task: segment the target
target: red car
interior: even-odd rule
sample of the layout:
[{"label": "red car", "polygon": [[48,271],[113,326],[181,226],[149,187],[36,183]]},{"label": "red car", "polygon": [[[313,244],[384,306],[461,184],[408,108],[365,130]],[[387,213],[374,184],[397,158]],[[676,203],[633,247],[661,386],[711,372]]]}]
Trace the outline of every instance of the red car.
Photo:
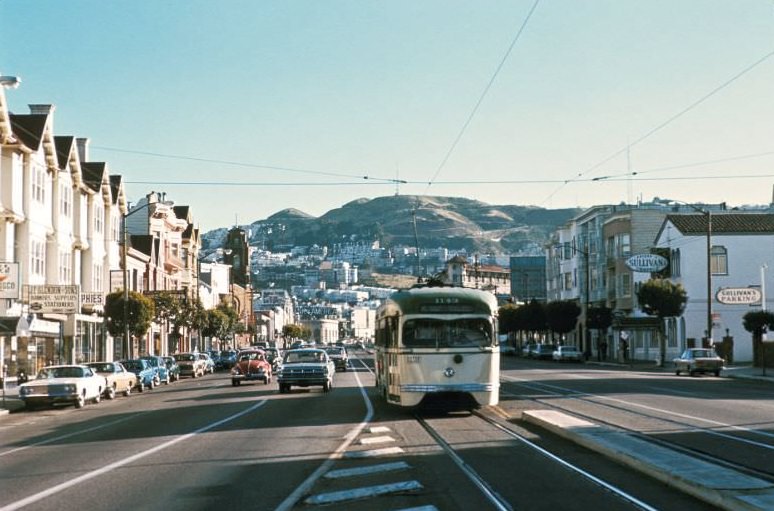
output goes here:
[{"label": "red car", "polygon": [[237,360],[231,371],[232,382],[232,386],[238,386],[244,381],[260,380],[267,384],[271,382],[272,378],[272,368],[271,364],[267,359],[266,354],[263,350],[257,349],[240,351],[237,356]]}]

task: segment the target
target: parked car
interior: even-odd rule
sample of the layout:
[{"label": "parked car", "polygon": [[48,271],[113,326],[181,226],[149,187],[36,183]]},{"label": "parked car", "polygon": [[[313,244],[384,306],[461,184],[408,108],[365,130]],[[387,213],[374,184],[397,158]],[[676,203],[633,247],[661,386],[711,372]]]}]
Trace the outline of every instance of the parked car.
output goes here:
[{"label": "parked car", "polygon": [[108,399],[114,399],[118,393],[122,393],[128,397],[137,383],[137,376],[133,373],[129,371],[119,362],[95,362],[86,364],[99,375],[104,377],[106,381],[104,391],[104,396]]},{"label": "parked car", "polygon": [[535,349],[536,345],[535,343],[528,343],[522,346],[521,355],[526,358],[530,357],[533,350]]},{"label": "parked car", "polygon": [[283,366],[277,377],[279,384],[280,393],[290,392],[292,386],[308,387],[313,386],[321,386],[324,392],[329,392],[333,386],[333,380],[336,370],[333,362],[324,350],[308,348],[287,351],[283,358]]},{"label": "parked car", "polygon": [[506,335],[506,338],[500,341],[500,351],[501,355],[516,356],[516,349],[512,342],[513,341],[508,340]]},{"label": "parked car", "polygon": [[537,344],[530,352],[530,357],[536,359],[551,360],[556,346],[549,344]]},{"label": "parked car", "polygon": [[214,374],[215,368],[215,364],[213,360],[208,353],[200,352],[198,355],[199,359],[204,362],[204,373]]},{"label": "parked car", "polygon": [[325,348],[325,350],[329,357],[334,363],[335,369],[337,371],[346,371],[348,367],[348,355],[345,349],[346,348],[334,346],[330,346]]},{"label": "parked car", "polygon": [[220,353],[219,359],[215,362],[216,370],[219,369],[230,370],[236,364],[237,356],[237,352],[234,350],[222,350]]},{"label": "parked car", "polygon": [[170,376],[170,381],[178,381],[180,378],[180,368],[176,360],[171,356],[164,356],[163,359],[165,363]]},{"label": "parked car", "polygon": [[553,351],[552,356],[553,360],[562,362],[563,361],[573,361],[578,362],[582,361],[583,355],[581,351],[575,346],[559,346]]},{"label": "parked car", "polygon": [[39,371],[34,379],[19,386],[19,396],[27,408],[31,409],[37,406],[63,403],[74,404],[76,408],[82,408],[88,400],[98,404],[106,387],[105,378],[99,375],[90,367],[83,365],[56,365],[43,367]]},{"label": "parked car", "polygon": [[698,373],[710,373],[719,376],[724,364],[723,359],[717,355],[713,349],[709,348],[688,348],[682,353],[680,357],[673,360],[675,367],[675,374],[679,375],[684,371],[693,376]]},{"label": "parked car", "polygon": [[271,364],[266,358],[265,351],[258,349],[242,350],[238,356],[236,364],[231,370],[232,386],[237,386],[246,381],[252,381],[259,380],[266,384],[271,382],[273,374]]},{"label": "parked car", "polygon": [[194,353],[181,353],[173,355],[173,358],[177,361],[180,371],[181,376],[189,376],[196,378],[205,374],[205,361],[199,358],[198,354]]},{"label": "parked car", "polygon": [[163,383],[168,385],[171,380],[170,374],[167,368],[166,363],[161,356],[146,355],[139,358],[147,360],[154,369],[156,373],[156,385]]},{"label": "parked car", "polygon": [[150,364],[150,362],[144,359],[131,359],[127,360],[121,361],[122,365],[129,371],[133,373],[137,376],[137,388],[139,392],[144,392],[145,389],[153,389],[157,386],[156,373],[155,369]]}]

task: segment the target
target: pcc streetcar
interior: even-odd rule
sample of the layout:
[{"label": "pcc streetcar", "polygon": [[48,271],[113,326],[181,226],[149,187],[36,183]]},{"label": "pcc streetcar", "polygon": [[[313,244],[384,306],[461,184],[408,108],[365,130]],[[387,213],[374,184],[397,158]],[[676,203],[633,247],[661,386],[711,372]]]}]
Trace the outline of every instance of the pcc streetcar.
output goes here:
[{"label": "pcc streetcar", "polygon": [[478,406],[497,404],[499,399],[499,381],[500,351],[497,339],[497,301],[492,293],[474,289],[454,287],[416,287],[395,292],[377,309],[375,338],[376,382],[377,389],[387,402],[406,407],[419,405],[426,397],[455,400],[460,397],[469,398]]}]

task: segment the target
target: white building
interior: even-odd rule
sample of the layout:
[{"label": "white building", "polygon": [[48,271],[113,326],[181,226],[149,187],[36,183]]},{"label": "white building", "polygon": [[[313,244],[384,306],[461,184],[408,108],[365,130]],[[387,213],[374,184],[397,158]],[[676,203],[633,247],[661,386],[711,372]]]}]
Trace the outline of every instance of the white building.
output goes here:
[{"label": "white building", "polygon": [[[752,334],[743,328],[743,316],[748,312],[760,309],[761,304],[722,304],[716,298],[718,290],[725,288],[747,288],[761,285],[761,270],[764,265],[774,269],[774,214],[757,212],[724,212],[711,214],[711,282],[710,299],[712,318],[712,331],[710,337],[714,343],[719,343],[727,336],[734,337],[733,362],[752,361]],[[677,354],[692,341],[698,346],[706,335],[708,322],[707,263],[707,214],[668,214],[656,239],[656,246],[669,249],[671,256],[671,280],[682,285],[687,292],[688,300],[684,314],[680,319],[670,321],[668,330],[671,337],[667,359]],[[772,290],[770,271],[764,271],[766,289]],[[766,298],[766,310],[772,310],[772,300],[769,294]]]}]

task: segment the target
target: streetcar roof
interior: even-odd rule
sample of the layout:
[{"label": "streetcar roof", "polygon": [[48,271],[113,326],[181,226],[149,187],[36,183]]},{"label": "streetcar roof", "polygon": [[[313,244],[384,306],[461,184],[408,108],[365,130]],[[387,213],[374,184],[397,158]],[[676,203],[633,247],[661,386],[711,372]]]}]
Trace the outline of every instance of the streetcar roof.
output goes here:
[{"label": "streetcar roof", "polygon": [[394,308],[404,314],[485,314],[490,315],[497,311],[498,306],[496,297],[490,292],[470,288],[450,287],[424,287],[397,291],[391,295],[381,308],[384,313]]}]

